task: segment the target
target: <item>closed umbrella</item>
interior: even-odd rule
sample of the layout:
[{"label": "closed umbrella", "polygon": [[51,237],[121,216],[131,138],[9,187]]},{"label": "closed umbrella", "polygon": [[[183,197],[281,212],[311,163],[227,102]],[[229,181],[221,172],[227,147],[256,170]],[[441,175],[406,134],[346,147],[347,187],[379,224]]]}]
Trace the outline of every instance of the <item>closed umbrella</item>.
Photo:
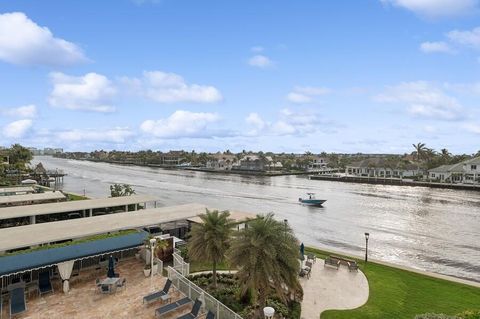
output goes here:
[{"label": "closed umbrella", "polygon": [[301,260],[303,261],[305,259],[304,256],[304,252],[305,248],[303,242],[302,242],[300,246],[300,250]]},{"label": "closed umbrella", "polygon": [[107,277],[112,278],[116,277],[115,276],[114,267],[114,261],[113,256],[110,256],[109,259],[108,268]]}]

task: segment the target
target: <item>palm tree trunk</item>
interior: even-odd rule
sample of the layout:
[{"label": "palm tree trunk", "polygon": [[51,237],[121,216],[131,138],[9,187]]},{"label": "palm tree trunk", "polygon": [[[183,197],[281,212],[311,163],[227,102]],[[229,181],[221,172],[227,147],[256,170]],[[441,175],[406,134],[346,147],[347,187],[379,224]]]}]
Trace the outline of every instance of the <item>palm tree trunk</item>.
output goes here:
[{"label": "palm tree trunk", "polygon": [[213,278],[213,285],[215,289],[217,286],[217,263],[215,259],[213,262],[212,276]]}]

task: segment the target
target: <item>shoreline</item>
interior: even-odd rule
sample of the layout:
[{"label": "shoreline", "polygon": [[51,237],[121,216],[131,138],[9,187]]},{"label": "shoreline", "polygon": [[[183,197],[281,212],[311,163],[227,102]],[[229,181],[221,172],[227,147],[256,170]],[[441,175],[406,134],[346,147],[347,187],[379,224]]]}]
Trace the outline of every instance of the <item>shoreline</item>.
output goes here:
[{"label": "shoreline", "polygon": [[145,164],[132,162],[116,161],[99,160],[87,159],[73,159],[58,157],[53,157],[56,158],[70,160],[86,161],[98,163],[104,163],[120,165],[129,166],[149,167],[156,168],[160,168],[168,170],[175,170],[194,171],[210,173],[218,174],[231,175],[256,176],[268,177],[277,176],[286,176],[293,175],[291,176],[302,175],[311,175],[313,172],[305,172],[301,171],[295,172],[277,172],[255,171],[247,171],[241,170],[237,171],[227,170],[215,170],[204,168],[198,167],[187,167],[169,166],[158,164]]},{"label": "shoreline", "polygon": [[437,183],[418,181],[400,179],[384,178],[374,178],[368,177],[350,176],[336,177],[320,175],[310,175],[309,178],[310,180],[333,181],[337,182],[354,183],[365,184],[388,185],[396,186],[419,187],[425,187],[441,189],[465,190],[472,191],[480,191],[480,185],[459,184]]},{"label": "shoreline", "polygon": [[414,187],[426,187],[440,189],[465,190],[472,191],[480,191],[480,185],[458,184],[439,183],[416,181],[405,179],[379,178],[352,176],[335,177],[326,175],[319,175],[312,172],[280,172],[242,171],[220,170],[215,170],[204,168],[187,167],[167,166],[159,164],[144,164],[132,162],[98,160],[86,159],[75,159],[75,160],[95,162],[96,163],[104,163],[120,165],[159,168],[170,170],[181,170],[226,175],[253,176],[265,177],[288,176],[307,176],[311,180],[329,181],[364,184],[386,185]]}]

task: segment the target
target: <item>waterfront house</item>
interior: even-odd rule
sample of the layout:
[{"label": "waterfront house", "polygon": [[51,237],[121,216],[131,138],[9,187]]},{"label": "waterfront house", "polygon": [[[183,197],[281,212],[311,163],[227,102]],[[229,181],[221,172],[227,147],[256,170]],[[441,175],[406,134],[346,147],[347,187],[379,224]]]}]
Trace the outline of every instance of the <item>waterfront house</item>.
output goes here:
[{"label": "waterfront house", "polygon": [[345,173],[349,175],[364,177],[396,178],[409,178],[423,175],[423,170],[416,164],[408,162],[388,160],[384,158],[379,157],[375,158],[370,158],[360,161],[352,163],[346,166]]},{"label": "waterfront house", "polygon": [[260,172],[268,170],[269,166],[269,164],[271,164],[272,159],[268,157],[255,155],[246,155],[235,165],[232,168],[232,170],[245,171],[256,172]]},{"label": "waterfront house", "polygon": [[428,180],[435,182],[460,183],[467,184],[480,184],[480,157],[475,158],[463,161],[462,162],[450,165],[444,165],[428,170]]},{"label": "waterfront house", "polygon": [[161,154],[161,164],[167,166],[176,166],[181,164],[185,159],[185,155],[183,151],[168,151],[170,152]]},{"label": "waterfront house", "polygon": [[308,164],[307,170],[311,172],[318,172],[322,171],[326,169],[328,165],[327,161],[324,157],[318,156],[312,156],[310,161]]},{"label": "waterfront house", "polygon": [[236,156],[232,154],[229,154],[217,153],[210,156],[211,157],[206,163],[206,168],[214,170],[221,170],[219,171],[231,170],[234,165],[237,161]]},{"label": "waterfront house", "polygon": [[268,170],[272,171],[277,170],[281,170],[283,169],[283,165],[280,161],[276,161],[276,163],[271,156],[266,156],[265,159],[267,163],[267,166]]}]

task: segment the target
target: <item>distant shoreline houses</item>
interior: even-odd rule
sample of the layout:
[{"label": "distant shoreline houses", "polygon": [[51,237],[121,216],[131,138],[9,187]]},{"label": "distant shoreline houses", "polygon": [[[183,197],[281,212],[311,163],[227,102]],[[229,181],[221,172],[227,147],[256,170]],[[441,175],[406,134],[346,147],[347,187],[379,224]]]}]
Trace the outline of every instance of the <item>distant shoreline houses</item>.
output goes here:
[{"label": "distant shoreline houses", "polygon": [[384,158],[370,158],[347,165],[345,169],[345,175],[359,177],[413,179],[422,180],[429,182],[460,184],[480,184],[480,157],[468,159],[458,163],[449,165],[442,165],[438,167],[427,170],[422,168],[418,164],[407,161],[390,161]]},{"label": "distant shoreline houses", "polygon": [[434,182],[452,183],[471,184],[480,184],[480,156],[472,159],[466,160],[456,164],[448,165],[443,165],[428,171],[428,180]]},{"label": "distant shoreline houses", "polygon": [[417,164],[406,161],[388,161],[388,159],[382,158],[368,158],[361,161],[355,162],[346,166],[345,173],[348,175],[352,175],[366,177],[396,178],[410,178],[423,176],[423,171],[419,165]]},{"label": "distant shoreline houses", "polygon": [[[140,165],[170,168],[180,168],[203,171],[258,175],[309,174],[336,177],[395,179],[403,179],[413,181],[439,183],[480,184],[480,156],[467,159],[455,164],[443,165],[429,169],[424,166],[432,166],[433,162],[423,160],[413,153],[404,155],[386,154],[313,154],[309,152],[301,154],[250,152],[233,153],[229,151],[213,153],[200,153],[181,151],[173,151],[163,152],[150,150],[137,152],[119,151],[105,151],[61,153],[54,150],[54,156],[64,158],[79,159],[124,164]],[[452,156],[436,162],[443,163],[463,159]],[[46,152],[51,153],[50,148]],[[467,154],[462,158],[468,158]]]}]

